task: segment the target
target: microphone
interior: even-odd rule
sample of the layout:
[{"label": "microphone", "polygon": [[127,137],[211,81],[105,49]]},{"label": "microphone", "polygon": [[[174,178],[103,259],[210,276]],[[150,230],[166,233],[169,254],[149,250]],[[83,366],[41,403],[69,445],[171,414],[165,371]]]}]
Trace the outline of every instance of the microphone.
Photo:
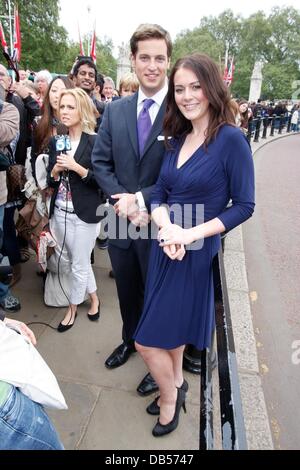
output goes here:
[{"label": "microphone", "polygon": [[56,135],[55,137],[55,141],[56,151],[59,153],[64,153],[71,150],[72,149],[69,135]]},{"label": "microphone", "polygon": [[[61,154],[71,150],[72,149],[69,135],[65,134],[67,135],[56,135],[55,138],[55,146],[57,154],[57,156]],[[61,174],[60,180],[63,179],[67,182],[68,182],[69,170],[65,169]]]}]

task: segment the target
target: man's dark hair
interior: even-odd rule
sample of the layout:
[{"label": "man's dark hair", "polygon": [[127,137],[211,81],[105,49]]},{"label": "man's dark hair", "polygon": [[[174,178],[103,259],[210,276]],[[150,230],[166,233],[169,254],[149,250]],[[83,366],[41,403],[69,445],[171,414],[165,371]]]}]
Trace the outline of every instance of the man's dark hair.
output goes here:
[{"label": "man's dark hair", "polygon": [[97,73],[98,74],[96,66],[92,60],[87,58],[88,59],[80,59],[75,65],[73,70],[72,75],[76,77],[78,74],[79,68],[83,65],[88,65],[89,67],[94,69],[95,73],[95,77],[97,77]]},{"label": "man's dark hair", "polygon": [[104,76],[100,73],[98,73],[96,79],[96,86],[99,86],[100,88],[100,94],[102,93],[104,85]]}]

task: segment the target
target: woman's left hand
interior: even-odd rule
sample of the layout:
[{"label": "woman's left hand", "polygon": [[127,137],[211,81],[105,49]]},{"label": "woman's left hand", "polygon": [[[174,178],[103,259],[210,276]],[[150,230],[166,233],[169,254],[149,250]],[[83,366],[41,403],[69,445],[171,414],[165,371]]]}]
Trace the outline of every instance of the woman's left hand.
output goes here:
[{"label": "woman's left hand", "polygon": [[73,156],[62,153],[61,154],[57,156],[57,164],[64,168],[64,169],[69,170],[76,171],[78,165]]},{"label": "woman's left hand", "polygon": [[194,241],[190,229],[185,229],[175,224],[169,224],[166,226],[161,228],[158,233],[158,237],[157,237],[161,247],[169,245],[188,245]]}]

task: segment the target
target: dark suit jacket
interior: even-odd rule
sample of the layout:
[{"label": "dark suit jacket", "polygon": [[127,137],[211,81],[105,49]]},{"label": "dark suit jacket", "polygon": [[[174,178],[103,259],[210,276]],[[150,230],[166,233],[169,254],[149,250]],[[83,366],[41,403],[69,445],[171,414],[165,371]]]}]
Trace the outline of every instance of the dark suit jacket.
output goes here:
[{"label": "dark suit jacket", "polygon": [[[142,155],[139,155],[137,128],[137,104],[138,92],[133,95],[117,100],[107,104],[92,155],[92,160],[96,182],[109,197],[113,194],[142,192],[146,205],[149,210],[150,196],[158,177],[163,156],[165,151],[164,140],[158,140],[157,137],[162,134],[163,117],[165,112],[165,101],[162,105],[154,122]],[[109,239],[112,244],[125,248],[130,245],[130,240]],[[111,204],[115,204],[116,200],[110,200]]]},{"label": "dark suit jacket", "polygon": [[[87,177],[83,179],[76,173],[72,171],[69,171],[69,181],[73,204],[76,215],[83,221],[87,223],[97,223],[104,217],[97,216],[96,213],[98,208],[104,201],[103,193],[99,188],[94,176],[91,161],[91,156],[96,137],[96,135],[90,135],[83,132],[77,149],[75,153],[74,160],[85,168],[89,169]],[[55,138],[52,138],[49,147],[49,166],[48,170],[49,174],[49,185],[55,188],[50,205],[50,218],[53,213],[55,201],[59,187],[60,181],[56,181],[50,176],[53,166],[55,165],[57,156],[60,152],[57,152],[55,146]]]}]

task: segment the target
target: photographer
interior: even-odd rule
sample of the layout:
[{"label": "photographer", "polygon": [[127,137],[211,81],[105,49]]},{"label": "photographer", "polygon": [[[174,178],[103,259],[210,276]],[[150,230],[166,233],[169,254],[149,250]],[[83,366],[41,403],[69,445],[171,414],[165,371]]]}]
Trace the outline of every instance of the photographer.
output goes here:
[{"label": "photographer", "polygon": [[[2,85],[0,85],[0,151],[5,159],[8,151],[6,148],[17,135],[19,130],[19,115],[17,109],[12,105],[3,101],[4,95],[4,91]],[[10,293],[8,286],[0,282],[0,306],[10,312],[18,311],[21,308],[19,300]],[[0,249],[2,248],[3,238],[3,230],[4,210],[7,198],[6,171],[5,169],[0,172]]]}]

